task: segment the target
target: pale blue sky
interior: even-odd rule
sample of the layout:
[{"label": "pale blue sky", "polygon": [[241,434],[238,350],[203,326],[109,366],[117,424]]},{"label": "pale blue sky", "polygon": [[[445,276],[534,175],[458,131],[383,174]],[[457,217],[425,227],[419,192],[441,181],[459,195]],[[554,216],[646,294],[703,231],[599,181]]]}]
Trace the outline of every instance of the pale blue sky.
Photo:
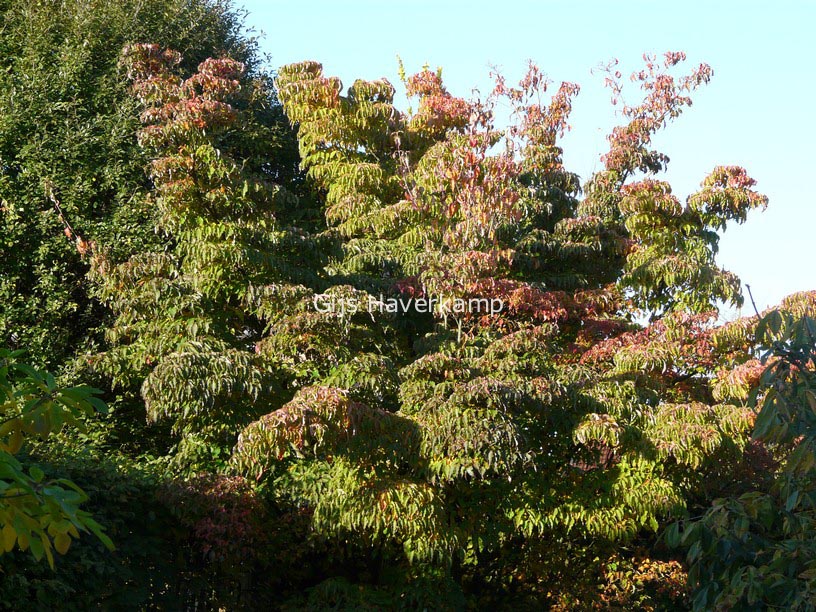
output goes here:
[{"label": "pale blue sky", "polygon": [[624,75],[639,67],[643,52],[686,51],[689,67],[705,61],[714,68],[714,80],[695,95],[695,104],[656,139],[656,144],[672,158],[667,176],[682,201],[716,164],[744,165],[771,201],[766,212],[755,212],[745,225],[729,227],[722,238],[719,262],[751,286],[760,309],[797,290],[816,289],[816,266],[812,257],[816,226],[816,201],[811,184],[816,178],[812,157],[816,138],[814,111],[816,92],[816,2],[673,2],[577,2],[383,1],[243,0],[248,12],[247,25],[263,33],[262,49],[271,55],[271,67],[306,59],[321,61],[328,74],[339,76],[347,86],[357,78],[386,78],[398,85],[396,56],[401,56],[409,73],[426,63],[441,67],[449,91],[467,97],[474,87],[488,92],[490,65],[498,66],[511,82],[519,79],[531,58],[555,81],[570,80],[582,85],[572,113],[573,130],[563,140],[567,167],[585,178],[599,166],[607,132],[618,121],[600,76],[589,73],[600,62],[618,57]]}]

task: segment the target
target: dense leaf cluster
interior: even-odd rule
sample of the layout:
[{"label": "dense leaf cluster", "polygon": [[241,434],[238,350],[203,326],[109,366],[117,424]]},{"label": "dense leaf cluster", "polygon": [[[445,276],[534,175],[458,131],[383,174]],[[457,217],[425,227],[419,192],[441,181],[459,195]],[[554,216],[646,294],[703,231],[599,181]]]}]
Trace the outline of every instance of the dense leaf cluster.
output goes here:
[{"label": "dense leaf cluster", "polygon": [[[229,6],[211,2],[131,3],[75,3],[50,24],[49,4],[3,4],[0,136],[0,193],[3,251],[23,255],[0,261],[0,332],[6,345],[26,347],[37,361],[60,366],[67,382],[79,376],[102,387],[112,413],[92,417],[95,395],[5,358],[0,519],[4,547],[69,553],[50,583],[17,551],[1,560],[9,594],[33,593],[44,606],[69,593],[82,605],[153,607],[463,608],[470,605],[667,607],[683,605],[683,568],[657,540],[664,525],[671,543],[687,543],[695,605],[805,605],[811,590],[808,484],[814,461],[804,406],[812,404],[813,293],[794,295],[775,314],[718,325],[717,305],[742,303],[739,279],[715,263],[720,232],[768,202],[742,167],[717,166],[683,202],[661,178],[669,159],[651,146],[654,136],[691,104],[691,93],[712,76],[706,64],[677,76],[683,53],[644,57],[638,102],[625,104],[599,171],[583,180],[564,166],[561,145],[578,85],[553,85],[534,64],[516,86],[497,75],[490,93],[468,101],[447,91],[439,70],[400,76],[415,111],[395,107],[395,87],[384,79],[344,85],[314,61],[283,66],[274,79],[259,68],[253,42],[239,35],[240,19]],[[59,445],[41,442],[23,459],[75,477],[60,489],[45,485],[39,466],[24,472],[19,454],[23,437],[53,433]],[[120,549],[108,558],[86,537],[67,549],[82,527],[104,535],[78,502],[97,512]],[[762,472],[774,477],[771,491],[738,496]],[[608,83],[617,102],[624,95],[620,74],[610,65]],[[512,109],[510,126],[495,124],[499,106]],[[84,428],[83,435],[59,431],[63,422]],[[703,520],[671,523],[701,509]],[[795,567],[779,559],[796,549]],[[57,67],[43,58],[61,52]]]}]

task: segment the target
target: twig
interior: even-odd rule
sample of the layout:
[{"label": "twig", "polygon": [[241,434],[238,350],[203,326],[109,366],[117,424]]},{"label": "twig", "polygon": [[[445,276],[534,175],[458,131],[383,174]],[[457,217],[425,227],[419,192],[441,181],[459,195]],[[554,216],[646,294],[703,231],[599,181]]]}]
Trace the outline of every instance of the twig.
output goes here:
[{"label": "twig", "polygon": [[67,238],[75,243],[77,250],[82,258],[89,250],[93,248],[94,244],[86,241],[72,226],[66,217],[58,199],[55,194],[53,185],[50,180],[45,180],[44,187],[47,198],[51,201],[57,213],[59,219],[64,226],[64,232]]},{"label": "twig", "polygon": [[750,285],[746,283],[746,288],[749,294],[749,297],[754,310],[758,318],[760,316],[753,297]]}]

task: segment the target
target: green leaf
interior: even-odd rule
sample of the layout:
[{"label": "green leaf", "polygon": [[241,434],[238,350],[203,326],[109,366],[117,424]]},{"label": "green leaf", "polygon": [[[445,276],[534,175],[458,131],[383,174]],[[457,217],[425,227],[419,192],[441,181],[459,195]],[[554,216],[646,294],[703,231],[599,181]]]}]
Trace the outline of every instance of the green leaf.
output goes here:
[{"label": "green leaf", "polygon": [[11,551],[15,544],[17,540],[17,533],[11,523],[6,523],[3,527],[1,535],[2,535],[3,548],[5,552]]},{"label": "green leaf", "polygon": [[34,482],[39,483],[43,480],[45,475],[43,471],[39,467],[35,466],[31,466],[29,469],[29,473],[31,476]]}]

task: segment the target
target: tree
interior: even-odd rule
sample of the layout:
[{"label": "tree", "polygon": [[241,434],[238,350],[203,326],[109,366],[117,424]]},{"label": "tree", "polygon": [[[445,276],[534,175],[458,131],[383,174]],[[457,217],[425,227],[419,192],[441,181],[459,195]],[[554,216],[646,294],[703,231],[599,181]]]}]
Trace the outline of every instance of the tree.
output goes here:
[{"label": "tree", "polygon": [[[88,292],[85,242],[95,240],[108,246],[110,259],[119,263],[136,253],[156,248],[162,239],[153,232],[150,184],[143,171],[147,160],[137,145],[138,103],[130,94],[119,60],[123,45],[150,40],[184,51],[185,59],[180,69],[188,73],[206,58],[229,54],[248,65],[248,72],[261,76],[255,42],[242,33],[242,15],[226,0],[35,2],[9,0],[0,6],[0,248],[17,256],[0,258],[0,347],[26,350],[35,364],[61,367],[81,351],[100,346],[106,311]],[[266,138],[256,141],[258,157],[268,158],[265,152],[276,151],[276,162],[267,172],[289,178],[294,172],[294,151],[286,152],[287,133],[271,93],[268,98],[254,97],[245,118],[265,130]]]},{"label": "tree", "polygon": [[38,465],[30,465],[27,471],[18,457],[27,436],[37,436],[44,440],[67,425],[83,429],[82,417],[105,410],[105,404],[95,395],[100,392],[86,386],[60,387],[51,374],[39,371],[20,361],[20,353],[0,350],[0,453],[0,535],[2,542],[1,552],[8,553],[17,546],[21,550],[30,550],[36,561],[45,557],[50,565],[54,566],[54,550],[64,555],[80,531],[93,533],[110,549],[113,544],[90,514],[79,507],[88,497],[75,483],[63,478],[49,480]]},{"label": "tree", "polygon": [[[113,310],[107,350],[90,358],[92,369],[124,389],[139,389],[149,421],[169,424],[176,443],[158,463],[174,474],[227,471],[227,475],[195,477],[175,490],[204,514],[179,514],[203,540],[230,541],[250,524],[229,500],[258,495],[240,476],[254,480],[276,514],[308,522],[315,542],[334,552],[325,580],[299,604],[342,600],[353,606],[382,599],[414,606],[461,606],[463,589],[506,600],[511,591],[539,603],[566,604],[579,595],[593,598],[598,574],[619,563],[645,575],[654,566],[675,585],[678,566],[633,555],[623,559],[617,547],[658,530],[662,522],[712,494],[710,482],[731,473],[741,461],[755,415],[747,403],[748,383],[756,368],[751,343],[715,323],[718,301],[741,302],[737,278],[715,265],[718,231],[767,202],[741,167],[717,167],[683,206],[657,176],[668,160],[649,148],[652,135],[690,103],[688,93],[711,76],[705,64],[679,80],[671,75],[684,56],[672,52],[634,76],[644,91],[642,103],[624,107],[625,124],[613,131],[603,169],[582,185],[563,165],[560,144],[577,86],[564,82],[544,105],[550,83],[534,65],[516,88],[497,75],[495,89],[483,100],[464,101],[445,90],[440,74],[425,70],[402,81],[418,102],[416,113],[402,113],[393,106],[394,89],[387,81],[357,82],[346,92],[314,62],[285,66],[276,82],[285,113],[297,127],[300,151],[314,199],[296,197],[274,181],[272,150],[262,147],[268,131],[252,118],[253,98],[270,99],[266,84],[230,58],[206,59],[187,77],[179,53],[151,44],[128,45],[122,60],[141,110],[138,143],[150,161],[152,223],[162,243],[119,262],[103,241],[86,241],[98,297]],[[508,102],[517,121],[504,131],[494,124],[493,107]],[[570,585],[561,591],[541,591],[548,580]],[[222,513],[241,521],[211,522]],[[578,560],[562,564],[556,550]],[[619,75],[609,81],[619,96]],[[650,325],[635,323],[645,312]]]},{"label": "tree", "polygon": [[[396,319],[410,353],[390,353],[374,343],[388,367],[372,369],[365,377],[344,376],[345,363],[313,376],[314,384],[243,431],[231,461],[236,471],[263,481],[278,498],[309,507],[317,534],[373,547],[381,560],[404,568],[401,580],[488,570],[491,561],[525,543],[544,546],[628,540],[679,510],[720,464],[738,460],[754,416],[726,372],[750,360],[749,347],[719,342],[714,320],[718,301],[742,302],[737,279],[714,263],[719,230],[767,202],[741,167],[717,167],[683,206],[656,176],[669,160],[649,147],[652,135],[690,104],[689,92],[709,79],[712,70],[704,64],[677,81],[670,73],[686,56],[668,52],[661,61],[646,55],[646,68],[633,76],[645,92],[641,103],[623,108],[627,123],[612,132],[604,169],[587,180],[582,200],[579,179],[563,167],[558,138],[564,131],[577,85],[563,82],[544,106],[549,81],[534,65],[516,88],[499,78],[486,100],[464,101],[445,90],[440,73],[426,70],[403,80],[408,94],[419,99],[417,112],[405,115],[393,106],[394,88],[386,81],[356,81],[343,96],[340,80],[324,76],[320,65],[310,61],[280,68],[277,84],[286,115],[297,125],[301,156],[309,176],[324,194],[328,235],[340,239],[340,248],[327,267],[328,281],[369,292],[433,300],[433,317],[421,314],[416,302]],[[359,395],[359,388],[389,387],[397,374],[398,404]],[[510,105],[517,121],[505,131],[495,127],[492,110],[500,99]],[[456,309],[456,303],[501,299],[501,313]],[[651,314],[653,323],[642,330],[631,319],[640,308]],[[258,349],[283,347],[274,330]],[[620,74],[611,74],[610,83],[618,96]]]},{"label": "tree", "polygon": [[[313,299],[316,291],[325,286],[322,271],[331,236],[312,236],[302,228],[308,205],[273,183],[261,170],[272,163],[257,155],[253,141],[267,137],[241,113],[241,97],[264,95],[263,83],[245,74],[243,65],[230,59],[205,60],[194,75],[184,80],[174,72],[181,56],[153,45],[127,47],[124,59],[143,107],[140,144],[155,155],[151,165],[157,208],[156,230],[167,236],[172,245],[159,251],[139,254],[119,265],[112,265],[103,245],[94,248],[93,268],[100,296],[118,316],[108,332],[111,350],[91,358],[94,369],[124,387],[140,385],[149,421],[169,421],[182,440],[174,455],[180,468],[190,470],[222,464],[241,427],[292,396],[293,390],[345,362],[347,371],[333,373],[348,380],[370,369],[381,372],[387,365],[377,353],[368,354],[362,343],[393,343],[393,332],[362,314],[349,317],[320,314]],[[368,392],[395,400],[396,379]],[[344,291],[356,299],[364,295],[349,288],[335,287],[331,290],[341,300]],[[288,225],[295,218],[301,225]]]},{"label": "tree", "polygon": [[816,292],[789,296],[780,307],[730,325],[732,337],[760,345],[761,357],[748,363],[739,373],[742,388],[750,391],[750,405],[757,412],[752,437],[767,448],[773,461],[772,469],[740,496],[716,499],[700,518],[672,526],[667,534],[673,546],[681,542],[688,549],[689,577],[694,593],[694,609],[756,609],[781,608],[795,610],[812,609],[816,591],[816,553],[814,531],[814,510],[816,503],[816,349]]},{"label": "tree", "polygon": [[150,170],[156,193],[156,230],[167,237],[168,247],[140,253],[115,266],[104,246],[91,245],[98,295],[111,306],[117,318],[106,332],[112,348],[92,359],[95,369],[110,376],[114,384],[127,387],[140,383],[149,420],[170,419],[176,433],[185,435],[176,456],[194,464],[218,458],[219,452],[232,445],[236,429],[251,417],[254,403],[270,402],[279,391],[275,363],[250,349],[266,327],[260,314],[270,301],[291,299],[308,290],[292,281],[315,282],[315,274],[296,261],[315,246],[301,232],[278,224],[274,211],[290,204],[294,197],[256,170],[256,162],[236,157],[253,148],[251,140],[267,136],[266,132],[253,132],[252,122],[233,128],[245,118],[240,109],[253,106],[246,98],[267,97],[262,82],[245,74],[245,65],[232,59],[208,59],[186,80],[174,73],[182,56],[154,45],[142,44],[126,47],[123,60],[144,109],[141,116],[145,126],[139,133],[140,145],[154,154]]}]

